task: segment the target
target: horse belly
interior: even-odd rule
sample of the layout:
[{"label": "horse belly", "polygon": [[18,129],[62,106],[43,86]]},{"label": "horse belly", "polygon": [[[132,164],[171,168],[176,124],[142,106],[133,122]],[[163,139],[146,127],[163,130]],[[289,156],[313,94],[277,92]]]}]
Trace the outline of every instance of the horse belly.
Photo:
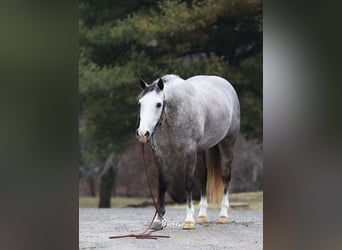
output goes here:
[{"label": "horse belly", "polygon": [[231,125],[233,112],[233,106],[229,94],[225,91],[221,91],[213,90],[214,94],[209,97],[207,97],[206,108],[203,108],[204,113],[206,113],[205,120],[203,123],[203,134],[199,146],[203,149],[207,149],[217,144],[225,138],[228,133],[229,129]]},{"label": "horse belly", "polygon": [[224,118],[218,118],[207,122],[205,128],[204,126],[203,134],[200,140],[199,141],[198,146],[199,150],[205,150],[212,147],[222,141],[227,134],[229,129],[229,124],[230,122],[227,116]]}]

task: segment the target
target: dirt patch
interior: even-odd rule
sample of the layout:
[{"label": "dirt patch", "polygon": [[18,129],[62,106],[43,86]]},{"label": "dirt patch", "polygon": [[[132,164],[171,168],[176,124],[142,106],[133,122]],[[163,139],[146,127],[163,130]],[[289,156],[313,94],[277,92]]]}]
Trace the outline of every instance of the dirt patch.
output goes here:
[{"label": "dirt patch", "polygon": [[116,235],[122,235],[132,233],[139,233],[144,231],[154,213],[154,209],[150,207],[145,208],[97,209],[79,209],[79,249],[123,249],[127,250],[138,249],[216,249],[263,249],[263,212],[251,210],[229,210],[230,222],[227,224],[217,224],[215,221],[219,211],[208,210],[209,223],[202,225],[196,225],[196,229],[187,231],[181,229],[183,219],[185,218],[185,209],[167,208],[165,217],[168,223],[166,228],[158,234],[171,236],[168,238],[162,238],[157,240],[137,239],[133,238],[115,239],[109,239],[109,236]]}]

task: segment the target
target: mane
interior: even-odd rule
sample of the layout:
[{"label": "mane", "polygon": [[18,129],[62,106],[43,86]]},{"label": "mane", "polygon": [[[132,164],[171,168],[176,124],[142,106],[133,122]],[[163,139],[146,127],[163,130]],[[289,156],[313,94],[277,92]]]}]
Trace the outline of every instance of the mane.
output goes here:
[{"label": "mane", "polygon": [[[164,83],[167,83],[178,78],[179,79],[183,79],[177,75],[173,74],[167,74],[161,77]],[[157,81],[156,79],[155,83]]]}]

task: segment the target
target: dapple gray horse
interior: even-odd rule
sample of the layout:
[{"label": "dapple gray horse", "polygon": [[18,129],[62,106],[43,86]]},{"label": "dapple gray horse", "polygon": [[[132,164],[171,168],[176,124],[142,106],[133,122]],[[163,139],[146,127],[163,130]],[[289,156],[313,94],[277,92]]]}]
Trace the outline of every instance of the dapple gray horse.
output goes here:
[{"label": "dapple gray horse", "polygon": [[140,79],[140,84],[143,90],[138,98],[139,112],[139,117],[136,135],[140,142],[151,142],[154,150],[157,165],[159,169],[159,182],[158,215],[150,229],[162,229],[162,217],[165,213],[164,198],[167,185],[167,170],[176,163],[184,165],[184,182],[187,199],[186,217],[182,229],[191,229],[195,228],[194,209],[192,199],[193,179],[196,171],[201,184],[201,193],[200,208],[196,223],[204,223],[208,221],[207,210],[208,205],[207,197],[214,200],[221,198],[221,207],[218,219],[219,224],[228,222],[228,209],[229,205],[228,194],[228,187],[231,177],[231,166],[233,158],[232,149],[238,135],[240,127],[240,107],[237,95],[230,83],[221,77],[201,75],[192,77],[186,80],[174,75],[165,75],[150,84]]}]

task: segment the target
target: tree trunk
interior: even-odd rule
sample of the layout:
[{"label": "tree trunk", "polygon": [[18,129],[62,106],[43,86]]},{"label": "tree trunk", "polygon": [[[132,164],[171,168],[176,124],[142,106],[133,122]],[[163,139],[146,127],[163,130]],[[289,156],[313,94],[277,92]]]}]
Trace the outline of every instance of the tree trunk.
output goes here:
[{"label": "tree trunk", "polygon": [[100,193],[99,208],[109,208],[111,207],[110,203],[111,199],[112,189],[114,182],[115,175],[113,167],[111,167],[101,176],[100,189]]},{"label": "tree trunk", "polygon": [[100,185],[100,193],[99,208],[110,208],[111,206],[110,202],[111,200],[112,190],[115,180],[117,172],[117,165],[116,167],[118,160],[113,153],[111,154],[110,154],[105,164],[102,172],[100,176],[101,176]]}]

